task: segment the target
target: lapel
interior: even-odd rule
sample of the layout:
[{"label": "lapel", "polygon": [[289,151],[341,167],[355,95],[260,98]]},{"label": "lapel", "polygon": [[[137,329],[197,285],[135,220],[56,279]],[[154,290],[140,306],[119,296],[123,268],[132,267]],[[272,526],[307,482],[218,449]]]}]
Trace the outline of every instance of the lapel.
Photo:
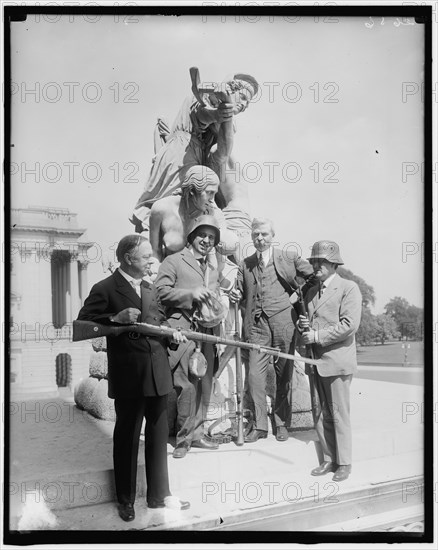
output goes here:
[{"label": "lapel", "polygon": [[246,264],[247,268],[252,274],[254,278],[255,282],[258,282],[257,275],[257,269],[258,265],[257,252],[247,258],[246,260]]},{"label": "lapel", "polygon": [[116,292],[122,295],[133,304],[133,307],[140,309],[141,305],[141,301],[139,297],[134,289],[131,285],[117,270],[113,275],[116,286]]},{"label": "lapel", "polygon": [[289,280],[287,266],[285,266],[285,260],[279,249],[273,248],[272,251],[272,256],[274,267],[276,271],[287,283],[290,287]]},{"label": "lapel", "polygon": [[151,299],[152,288],[149,283],[145,282],[147,281],[142,281],[140,288],[141,288],[141,313],[142,311],[141,318],[142,322],[147,312],[150,307]]},{"label": "lapel", "polygon": [[314,311],[318,310],[318,309],[334,296],[339,286],[340,280],[340,276],[336,274],[328,287],[324,292],[321,298],[318,298],[319,286],[317,286],[316,295],[316,299]]},{"label": "lapel", "polygon": [[192,253],[188,249],[184,249],[182,252],[182,260],[199,274],[202,279],[203,281],[204,279],[204,273],[203,273],[198,261],[195,258]]},{"label": "lapel", "polygon": [[306,301],[307,301],[308,305],[308,311],[310,320],[312,320],[315,309],[319,298],[318,297],[319,288],[318,285],[315,285],[309,289],[308,292],[308,297]]}]

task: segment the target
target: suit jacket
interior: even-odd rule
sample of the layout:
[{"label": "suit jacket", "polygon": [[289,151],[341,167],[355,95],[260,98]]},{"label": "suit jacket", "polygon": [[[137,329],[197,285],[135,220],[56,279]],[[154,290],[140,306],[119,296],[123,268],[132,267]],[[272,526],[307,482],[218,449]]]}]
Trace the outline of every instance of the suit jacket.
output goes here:
[{"label": "suit jacket", "polygon": [[355,335],[360,323],[362,304],[362,296],[358,286],[355,282],[341,278],[337,273],[322,295],[319,299],[319,284],[309,289],[304,299],[306,304],[312,329],[318,330],[318,337],[320,344],[313,344],[314,357],[321,360],[321,364],[317,366],[318,373],[322,376],[329,376],[353,374],[357,369],[357,363]]},{"label": "suit jacket", "polygon": [[[208,285],[206,285],[204,274],[198,262],[191,251],[186,248],[179,252],[166,257],[160,266],[155,283],[161,302],[166,308],[167,319],[171,327],[179,327],[185,330],[192,330],[191,323],[196,306],[193,301],[193,290],[200,286],[207,286],[214,292],[219,290],[218,275],[217,269],[209,263],[207,268],[208,276]],[[194,342],[188,342],[180,345],[177,351],[171,353],[171,366],[174,367],[185,352],[195,347]]]},{"label": "suit jacket", "polygon": [[193,301],[193,291],[196,287],[203,286],[207,286],[214,292],[218,291],[219,286],[217,269],[209,263],[207,268],[209,285],[206,285],[203,271],[191,251],[186,248],[180,252],[171,255],[165,258],[159,269],[158,275],[155,283],[161,302],[166,308],[167,317],[171,327],[180,326],[185,329],[189,329],[196,306]]},{"label": "suit jacket", "polygon": [[[108,369],[108,394],[110,398],[137,398],[143,396],[160,396],[165,395],[173,389],[167,351],[168,340],[131,333],[125,333],[119,336],[107,338]],[[109,277],[93,286],[88,297],[78,315],[78,319],[98,322],[104,324],[111,324],[110,317],[129,307],[141,309],[140,321],[155,325],[167,324],[164,309],[159,300],[155,286],[143,281],[141,285],[141,299],[137,294],[133,287],[117,270]]]},{"label": "suit jacket", "polygon": [[[254,322],[256,305],[257,283],[256,271],[258,264],[258,260],[257,253],[254,254],[244,259],[240,264],[236,281],[236,285],[242,294],[243,298],[244,311],[243,330],[245,335],[249,335]],[[274,265],[279,281],[282,283],[289,295],[299,286],[296,280],[297,274],[307,279],[315,273],[310,263],[289,250],[286,254],[281,249],[272,248],[272,256]]]}]

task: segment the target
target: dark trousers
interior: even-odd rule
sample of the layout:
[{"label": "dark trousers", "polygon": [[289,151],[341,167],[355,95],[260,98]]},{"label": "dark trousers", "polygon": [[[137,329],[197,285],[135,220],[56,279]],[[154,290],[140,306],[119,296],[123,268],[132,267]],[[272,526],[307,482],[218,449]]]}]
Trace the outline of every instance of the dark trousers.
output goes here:
[{"label": "dark trousers", "polygon": [[352,438],[350,416],[350,387],[352,379],[352,375],[343,375],[323,377],[318,374],[317,369],[315,369],[314,381],[321,407],[321,413],[315,427],[321,444],[325,461],[333,462],[339,465],[350,465],[352,462]]},{"label": "dark trousers", "polygon": [[[266,354],[260,353],[256,350],[249,350],[249,363],[247,371],[247,400],[249,408],[255,412],[255,429],[268,431],[268,422],[266,400],[266,383],[268,367],[270,356]],[[278,348],[283,352],[289,353],[294,331],[289,308],[269,318],[264,313],[254,321],[248,342]],[[274,409],[274,421],[276,427],[285,426],[285,420],[280,413],[280,409],[283,410],[282,404],[287,397],[291,373],[286,359],[280,358],[274,362],[276,378],[276,387]]]},{"label": "dark trousers", "polygon": [[187,352],[182,356],[178,364],[173,372],[173,381],[174,387],[177,393],[177,425],[176,446],[180,446],[184,445],[189,447],[193,441],[197,441],[203,438],[204,434],[204,428],[203,424],[206,419],[211,397],[213,372],[216,358],[215,355],[215,349],[212,344],[202,343],[201,350],[207,361],[207,373],[200,379],[199,379],[190,374],[188,368],[190,356],[194,348],[193,346],[188,346]]},{"label": "dark trousers", "polygon": [[171,495],[169,487],[167,456],[168,428],[167,401],[167,395],[154,397],[145,397],[138,399],[115,399],[116,420],[113,437],[114,446],[113,453],[115,478],[117,499],[119,503],[134,503],[136,494],[137,460],[140,434],[143,416],[146,420],[145,437],[145,459],[147,490],[147,501],[156,500],[161,500]]}]

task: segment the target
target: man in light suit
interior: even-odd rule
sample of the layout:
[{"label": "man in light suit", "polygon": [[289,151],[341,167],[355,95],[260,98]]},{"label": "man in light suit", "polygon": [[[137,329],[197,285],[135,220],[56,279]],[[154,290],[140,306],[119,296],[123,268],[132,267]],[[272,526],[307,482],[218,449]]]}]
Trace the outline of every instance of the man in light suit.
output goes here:
[{"label": "man in light suit", "polygon": [[[130,333],[107,338],[108,373],[108,395],[115,400],[116,421],[113,438],[113,451],[115,482],[120,516],[124,521],[132,521],[135,517],[134,504],[136,493],[137,459],[142,421],[146,417],[145,442],[145,456],[148,508],[159,508],[169,506],[173,508],[187,509],[190,504],[171,497],[169,486],[167,458],[168,423],[167,414],[167,395],[172,390],[172,386],[167,347],[172,343],[165,339]],[[128,235],[120,240],[116,252],[120,267],[110,276],[94,285],[78,316],[79,320],[118,325],[131,324],[139,321],[155,325],[167,324],[163,308],[159,300],[155,287],[142,279],[146,272],[152,252],[151,244],[142,235]],[[173,348],[180,342],[186,342],[186,338],[175,331],[173,338]]]},{"label": "man in light suit", "polygon": [[[155,283],[162,303],[166,308],[166,316],[171,327],[186,330],[194,330],[211,334],[213,329],[200,326],[196,321],[196,312],[202,304],[206,304],[214,298],[219,286],[219,272],[210,260],[209,254],[220,241],[220,229],[213,216],[203,215],[193,221],[188,229],[187,246],[184,250],[166,257],[160,267]],[[210,402],[215,358],[214,346],[209,343],[202,343],[201,350],[207,362],[206,374],[200,379],[190,372],[189,366],[190,358],[195,348],[195,343],[191,341],[180,345],[176,351],[170,351],[170,363],[173,375],[173,384],[177,394],[177,429],[176,444],[173,454],[173,458],[184,458],[191,447],[206,449],[218,449],[218,444],[205,438],[203,425]]]},{"label": "man in light suit", "polygon": [[312,347],[314,359],[320,359],[320,364],[314,368],[311,380],[315,385],[321,408],[319,418],[316,423],[316,429],[323,453],[323,462],[316,468],[311,471],[311,475],[318,476],[334,471],[333,480],[338,482],[347,479],[351,473],[352,455],[352,442],[350,416],[350,387],[353,375],[357,369],[355,334],[359,327],[361,317],[362,297],[359,288],[355,282],[341,278],[336,272],[338,266],[343,264],[337,243],[330,241],[318,241],[313,246],[309,260],[313,266],[316,277],[320,283],[309,290],[304,298],[309,317],[300,316],[297,325],[304,343]]},{"label": "man in light suit", "polygon": [[[275,234],[272,222],[266,219],[254,219],[252,223],[252,238],[256,253],[244,259],[239,268],[235,286],[229,295],[232,302],[244,300],[243,331],[245,339],[251,343],[277,348],[288,354],[293,337],[295,328],[292,318],[292,309],[290,297],[298,287],[297,273],[311,284],[313,269],[309,262],[299,257],[297,253],[289,249],[283,251],[273,247],[272,242]],[[253,405],[255,416],[255,427],[244,439],[248,443],[268,437],[268,421],[266,401],[266,384],[269,355],[250,350],[247,377],[247,387],[250,407]],[[274,364],[276,375],[276,392],[274,410],[275,436],[278,441],[286,441],[289,437],[281,409],[283,403],[287,396],[290,375],[286,359],[279,358]]]}]

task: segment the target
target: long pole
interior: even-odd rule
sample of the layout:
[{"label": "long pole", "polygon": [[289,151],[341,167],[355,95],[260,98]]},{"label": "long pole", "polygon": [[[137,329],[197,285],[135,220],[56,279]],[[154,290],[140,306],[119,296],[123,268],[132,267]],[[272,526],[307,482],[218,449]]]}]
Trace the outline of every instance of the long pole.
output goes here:
[{"label": "long pole", "polygon": [[[240,346],[235,348],[236,370],[236,412],[237,436],[236,445],[240,446],[244,444],[243,425],[243,382],[242,373],[241,350]],[[240,330],[239,309],[238,302],[234,302],[235,331],[235,339],[240,341]]]}]

